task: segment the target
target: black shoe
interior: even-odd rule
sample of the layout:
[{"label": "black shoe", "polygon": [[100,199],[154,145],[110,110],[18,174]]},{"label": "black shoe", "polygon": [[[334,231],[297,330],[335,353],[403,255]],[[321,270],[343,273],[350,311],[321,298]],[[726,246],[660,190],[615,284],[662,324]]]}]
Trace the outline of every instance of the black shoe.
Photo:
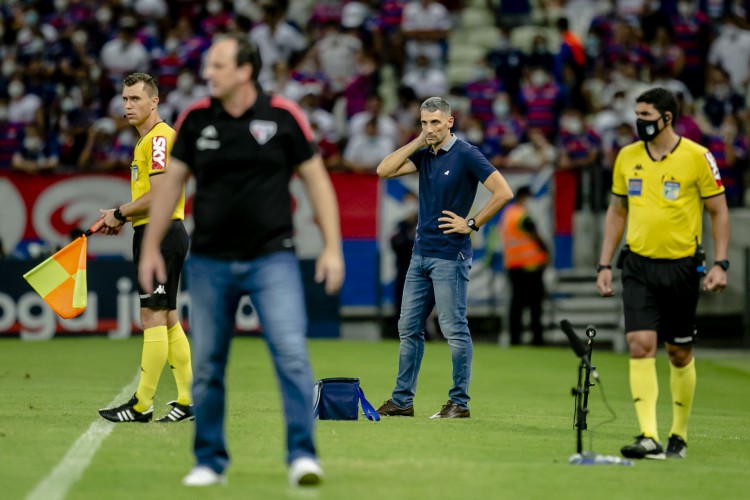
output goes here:
[{"label": "black shoe", "polygon": [[193,405],[183,405],[176,402],[178,401],[171,401],[166,405],[171,405],[172,408],[168,414],[154,422],[161,423],[166,423],[186,421],[190,421],[195,419],[193,412]]},{"label": "black shoe", "polygon": [[376,411],[379,415],[384,416],[399,416],[414,417],[414,410],[413,406],[406,408],[402,408],[398,406],[394,403],[392,399],[389,399],[380,406]]},{"label": "black shoe", "polygon": [[645,458],[650,459],[665,459],[665,454],[661,444],[652,438],[640,435],[635,438],[636,440],[634,444],[625,446],[621,450],[622,455],[627,458],[636,459],[641,459]]},{"label": "black shoe", "polygon": [[440,418],[470,418],[470,410],[462,408],[455,403],[449,400],[441,409],[438,413],[435,414],[430,417],[431,419]]},{"label": "black shoe", "polygon": [[134,409],[134,405],[138,403],[136,396],[134,395],[131,400],[124,404],[114,408],[99,410],[100,416],[109,421],[118,423],[123,422],[141,422],[145,423],[151,421],[153,416],[153,405],[144,412],[142,413]]},{"label": "black shoe", "polygon": [[672,458],[681,459],[686,458],[687,450],[687,444],[680,436],[676,435],[670,435],[666,452],[666,458]]}]

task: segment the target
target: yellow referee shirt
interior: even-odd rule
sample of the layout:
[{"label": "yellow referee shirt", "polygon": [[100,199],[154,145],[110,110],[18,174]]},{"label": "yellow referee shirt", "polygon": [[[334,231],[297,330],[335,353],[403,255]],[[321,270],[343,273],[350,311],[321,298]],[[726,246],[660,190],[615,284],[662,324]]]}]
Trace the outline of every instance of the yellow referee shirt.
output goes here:
[{"label": "yellow referee shirt", "polygon": [[[175,131],[164,122],[159,122],[144,136],[139,140],[134,149],[134,157],[131,166],[131,191],[133,202],[151,190],[150,176],[166,173],[168,158],[174,143]],[[184,220],[184,213],[185,195],[183,187],[183,193],[172,215],[173,220]],[[149,219],[148,215],[132,216],[132,222],[133,228],[147,223]]]},{"label": "yellow referee shirt", "polygon": [[626,241],[632,251],[645,257],[661,259],[678,259],[694,255],[696,248],[696,239],[700,243],[702,232],[703,199],[718,195],[724,191],[716,161],[707,149],[692,141],[682,137],[675,149],[664,159],[658,162],[652,159],[642,141],[624,147],[618,155],[614,165],[612,194],[628,197],[628,225]]}]

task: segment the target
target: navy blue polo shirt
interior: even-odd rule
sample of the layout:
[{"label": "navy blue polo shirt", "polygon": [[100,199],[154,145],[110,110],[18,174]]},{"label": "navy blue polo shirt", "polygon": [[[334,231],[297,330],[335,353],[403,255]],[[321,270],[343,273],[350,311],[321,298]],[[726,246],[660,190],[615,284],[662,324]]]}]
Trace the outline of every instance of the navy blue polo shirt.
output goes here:
[{"label": "navy blue polo shirt", "polygon": [[467,219],[475,198],[478,184],[483,182],[496,170],[476,147],[452,135],[452,139],[435,154],[431,146],[420,149],[409,157],[419,171],[419,214],[414,253],[422,256],[453,260],[460,258],[466,259],[472,257],[472,251],[470,235],[457,233],[444,234],[437,219],[443,216],[442,211],[447,210]]}]

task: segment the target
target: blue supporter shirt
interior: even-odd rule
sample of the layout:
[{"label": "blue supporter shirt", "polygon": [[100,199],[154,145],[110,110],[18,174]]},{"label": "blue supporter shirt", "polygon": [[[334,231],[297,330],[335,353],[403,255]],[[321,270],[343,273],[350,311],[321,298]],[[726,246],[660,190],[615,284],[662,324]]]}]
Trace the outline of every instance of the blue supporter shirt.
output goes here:
[{"label": "blue supporter shirt", "polygon": [[430,146],[420,149],[409,157],[419,171],[419,216],[414,253],[422,256],[453,260],[458,258],[467,259],[472,256],[471,235],[457,233],[445,234],[438,226],[442,223],[437,220],[443,216],[442,211],[448,210],[462,217],[468,217],[476,195],[478,183],[482,183],[496,170],[476,147],[452,135],[452,139],[435,154]]}]

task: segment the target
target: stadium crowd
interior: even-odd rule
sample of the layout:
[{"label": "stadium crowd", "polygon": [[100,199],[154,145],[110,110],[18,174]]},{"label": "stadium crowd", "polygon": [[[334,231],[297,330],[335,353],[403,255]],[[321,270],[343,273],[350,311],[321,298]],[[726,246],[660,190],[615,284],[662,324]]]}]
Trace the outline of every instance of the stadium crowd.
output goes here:
[{"label": "stadium crowd", "polygon": [[[7,0],[0,8],[0,171],[14,168],[35,175],[46,171],[73,172],[128,170],[137,136],[124,120],[120,95],[123,76],[141,70],[158,77],[161,115],[170,124],[191,102],[208,94],[201,76],[202,58],[214,35],[227,32],[244,32],[259,48],[264,63],[259,82],[268,91],[280,93],[298,102],[307,114],[328,169],[372,174],[385,155],[420,134],[419,103],[433,94],[446,97],[454,110],[456,134],[479,147],[497,169],[554,169],[557,197],[581,202],[582,179],[595,184],[582,190],[591,194],[591,206],[601,207],[609,190],[608,175],[619,148],[635,140],[633,99],[650,86],[664,86],[676,92],[682,108],[676,132],[708,147],[720,168],[730,207],[743,206],[750,119],[745,103],[750,74],[750,0],[366,0],[225,0]],[[472,27],[464,17],[466,9],[484,12],[498,35],[487,51],[475,60],[462,62],[463,73],[451,72],[453,40]]]}]

